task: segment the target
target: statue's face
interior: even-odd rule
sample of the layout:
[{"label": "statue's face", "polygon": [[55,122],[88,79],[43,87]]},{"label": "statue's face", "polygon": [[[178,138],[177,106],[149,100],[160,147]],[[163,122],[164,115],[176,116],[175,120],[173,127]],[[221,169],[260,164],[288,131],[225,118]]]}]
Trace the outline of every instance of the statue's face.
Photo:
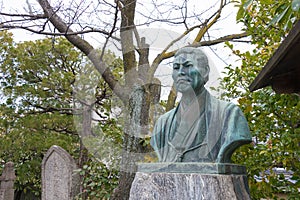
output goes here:
[{"label": "statue's face", "polygon": [[193,55],[189,54],[182,53],[175,57],[174,61],[173,62],[173,72],[172,77],[174,81],[175,86],[178,92],[184,93],[193,91],[197,94],[199,94],[203,88],[205,82],[203,76],[200,74],[203,73],[203,69],[198,66],[197,60],[193,60]]}]

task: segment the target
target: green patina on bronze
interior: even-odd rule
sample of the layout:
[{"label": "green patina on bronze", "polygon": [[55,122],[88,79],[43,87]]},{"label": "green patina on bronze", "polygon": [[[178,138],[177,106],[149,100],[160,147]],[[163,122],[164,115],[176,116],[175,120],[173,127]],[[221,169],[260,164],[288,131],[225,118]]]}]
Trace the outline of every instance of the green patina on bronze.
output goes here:
[{"label": "green patina on bronze", "polygon": [[208,58],[200,49],[188,47],[180,49],[175,55],[173,66],[173,72],[172,76],[175,85],[178,92],[182,93],[182,97],[178,106],[161,116],[156,123],[151,140],[151,144],[158,156],[159,162],[196,162],[219,163],[231,163],[231,157],[233,152],[242,145],[252,141],[247,122],[241,110],[235,104],[216,99],[206,90],[204,86],[208,79],[209,69]]}]

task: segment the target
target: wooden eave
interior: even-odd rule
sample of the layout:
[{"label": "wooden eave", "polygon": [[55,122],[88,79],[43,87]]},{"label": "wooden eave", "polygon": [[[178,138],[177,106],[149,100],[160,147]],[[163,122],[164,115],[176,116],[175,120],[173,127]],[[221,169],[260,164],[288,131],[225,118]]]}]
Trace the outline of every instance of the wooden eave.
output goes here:
[{"label": "wooden eave", "polygon": [[287,36],[283,41],[264,67],[249,87],[250,91],[254,91],[267,86],[272,86],[275,92],[280,93],[300,93],[300,31],[300,19],[294,26]]}]

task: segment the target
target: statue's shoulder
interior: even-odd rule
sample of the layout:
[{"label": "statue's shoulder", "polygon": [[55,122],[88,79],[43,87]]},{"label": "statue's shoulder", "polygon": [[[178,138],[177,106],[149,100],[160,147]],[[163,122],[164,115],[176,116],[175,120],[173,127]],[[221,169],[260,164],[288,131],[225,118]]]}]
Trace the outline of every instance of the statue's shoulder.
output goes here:
[{"label": "statue's shoulder", "polygon": [[173,108],[173,109],[163,114],[159,117],[155,123],[155,126],[153,131],[152,138],[151,140],[153,144],[156,143],[158,141],[154,142],[156,137],[157,138],[164,137],[164,131],[171,123],[173,117],[174,117],[176,110],[176,108]]},{"label": "statue's shoulder", "polygon": [[158,119],[158,121],[165,121],[174,116],[175,113],[177,109],[176,107],[172,109],[161,115]]},{"label": "statue's shoulder", "polygon": [[219,107],[219,109],[225,110],[230,109],[228,110],[235,109],[239,109],[239,107],[235,104],[231,102],[222,100],[217,98],[210,94],[209,94],[208,98],[209,98],[210,103],[212,107]]},{"label": "statue's shoulder", "polygon": [[209,98],[212,107],[218,107],[225,110],[232,110],[241,111],[240,107],[234,103],[229,101],[225,101],[217,98],[210,94],[209,94],[208,98]]}]

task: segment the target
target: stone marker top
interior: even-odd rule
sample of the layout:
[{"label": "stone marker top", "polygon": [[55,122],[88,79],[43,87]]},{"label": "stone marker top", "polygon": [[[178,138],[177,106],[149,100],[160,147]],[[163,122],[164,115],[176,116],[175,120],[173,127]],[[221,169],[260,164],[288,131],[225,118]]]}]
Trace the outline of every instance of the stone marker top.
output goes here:
[{"label": "stone marker top", "polygon": [[164,162],[162,163],[142,163],[138,164],[138,172],[150,173],[154,173],[158,172],[163,173],[187,173],[208,174],[231,174],[246,175],[246,167],[244,166],[234,164],[212,163],[198,163],[194,162],[186,163],[173,162],[173,163]]},{"label": "stone marker top", "polygon": [[16,177],[14,170],[14,166],[13,162],[7,162],[4,167],[2,174],[0,177],[0,181],[13,181],[17,178]]},{"label": "stone marker top", "polygon": [[48,150],[44,156],[42,163],[42,166],[46,166],[45,165],[50,157],[55,153],[57,153],[58,156],[62,158],[65,162],[70,164],[70,167],[75,169],[76,168],[76,164],[73,158],[72,157],[67,151],[60,147],[56,145],[54,145],[49,149]]}]

